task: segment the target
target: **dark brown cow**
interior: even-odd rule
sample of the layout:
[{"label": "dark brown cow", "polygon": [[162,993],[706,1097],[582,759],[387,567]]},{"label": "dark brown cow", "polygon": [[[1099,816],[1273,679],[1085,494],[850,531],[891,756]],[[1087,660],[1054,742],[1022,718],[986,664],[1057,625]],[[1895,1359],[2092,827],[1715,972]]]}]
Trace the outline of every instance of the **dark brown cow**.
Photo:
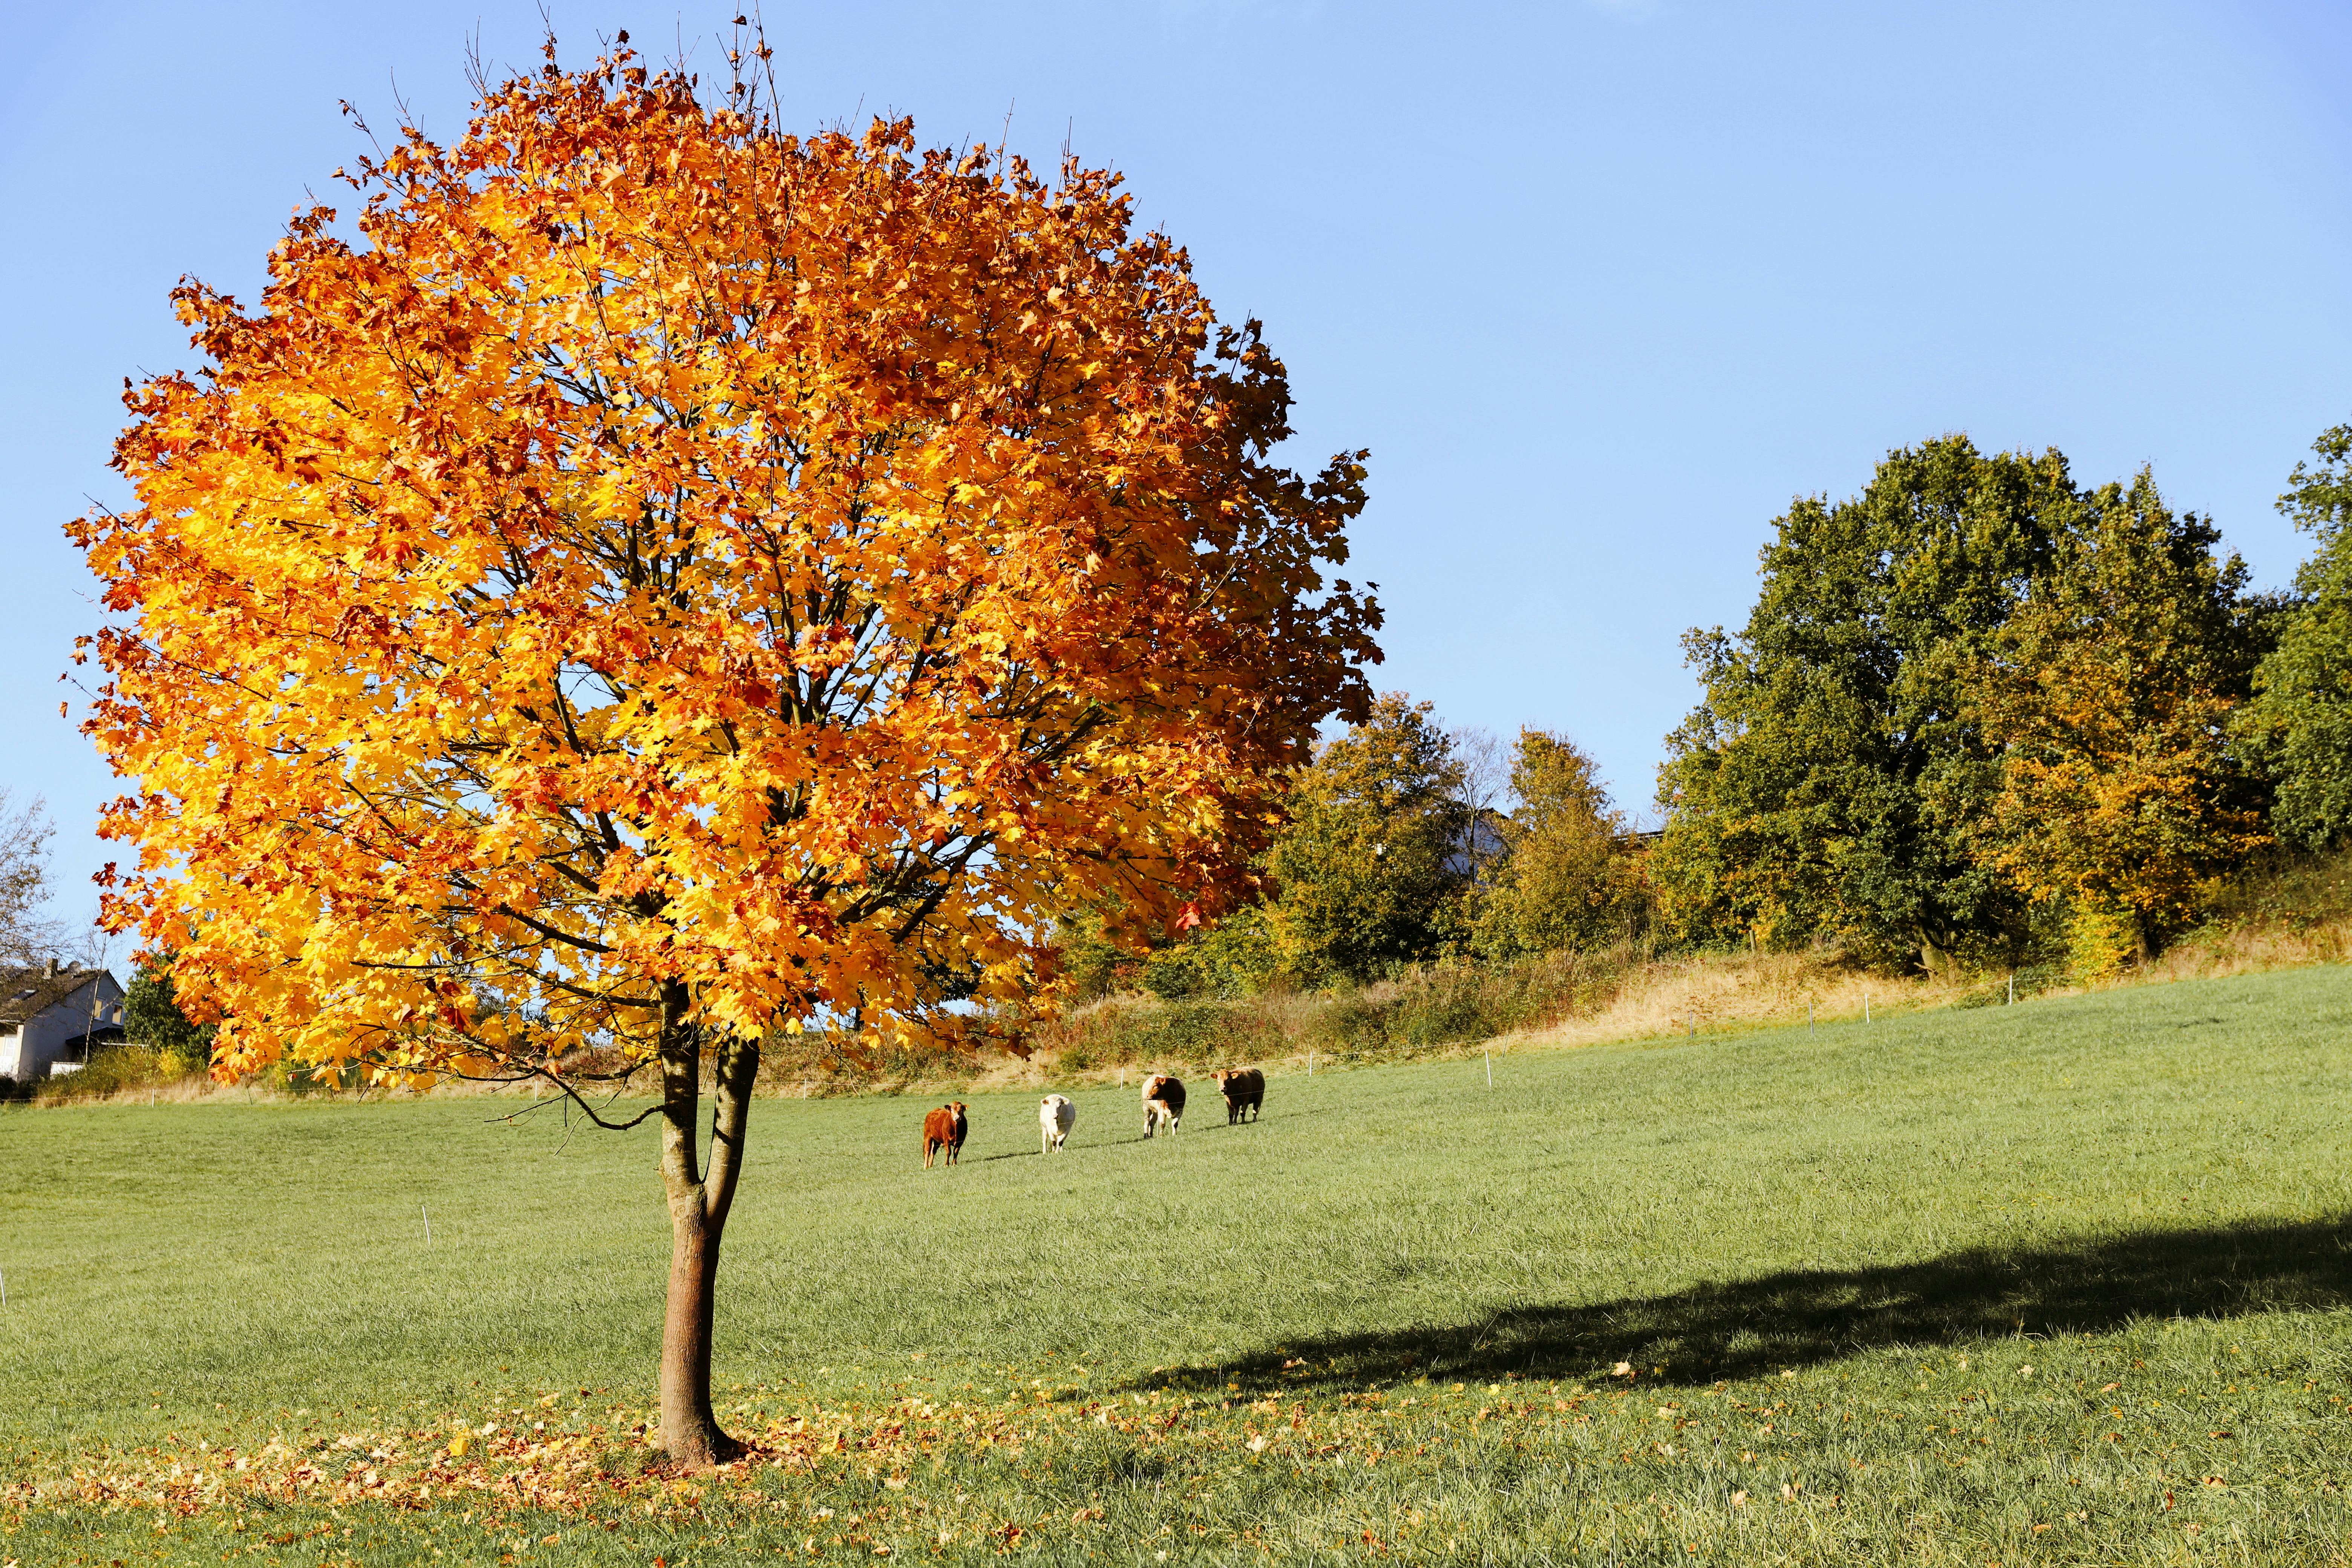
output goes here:
[{"label": "dark brown cow", "polygon": [[924,1169],[932,1168],[935,1152],[944,1148],[947,1166],[955,1166],[968,1130],[965,1103],[952,1102],[946,1106],[930,1110],[926,1116],[923,1130]]},{"label": "dark brown cow", "polygon": [[1260,1068],[1219,1069],[1211,1075],[1223,1097],[1228,1110],[1229,1126],[1244,1120],[1244,1111],[1247,1112],[1247,1120],[1255,1120],[1261,1113],[1265,1089],[1265,1078]]},{"label": "dark brown cow", "polygon": [[1186,1100],[1186,1091],[1181,1080],[1169,1075],[1152,1075],[1144,1081],[1141,1093],[1145,1119],[1144,1134],[1147,1139],[1153,1136],[1158,1126],[1164,1124],[1171,1134],[1179,1129]]}]

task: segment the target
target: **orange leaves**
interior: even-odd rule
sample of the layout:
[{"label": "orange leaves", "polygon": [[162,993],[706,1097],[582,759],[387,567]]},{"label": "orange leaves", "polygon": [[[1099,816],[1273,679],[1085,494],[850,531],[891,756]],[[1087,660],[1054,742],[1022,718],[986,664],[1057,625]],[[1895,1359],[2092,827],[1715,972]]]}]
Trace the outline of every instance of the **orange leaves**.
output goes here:
[{"label": "orange leaves", "polygon": [[362,247],[344,246],[312,214],[279,245],[257,310],[191,285],[178,300],[214,369],[136,388],[117,458],[141,506],[71,526],[124,624],[94,644],[110,678],[88,731],[132,785],[105,828],[139,847],[107,918],[180,947],[194,1002],[234,1015],[239,1061],[362,1059],[417,1070],[523,1070],[557,1043],[641,1054],[667,984],[723,1030],[857,1016],[868,1029],[932,1029],[949,1000],[1011,998],[1033,986],[1050,916],[1111,893],[1160,917],[1236,887],[1268,821],[1267,785],[1333,710],[1361,710],[1377,606],[1321,589],[1363,495],[1356,456],[1307,482],[1264,461],[1286,427],[1287,387],[1254,329],[1222,329],[1166,239],[1134,236],[1115,175],[1074,169],[1051,188],[1018,164],[916,147],[904,121],[801,141],[695,104],[688,85],[622,58],[598,70],[518,79],[489,92],[467,139],[446,149],[415,137],[361,170]]},{"label": "orange leaves", "polygon": [[795,640],[793,662],[802,671],[823,677],[844,665],[855,651],[856,638],[853,633],[837,623],[804,628]]}]

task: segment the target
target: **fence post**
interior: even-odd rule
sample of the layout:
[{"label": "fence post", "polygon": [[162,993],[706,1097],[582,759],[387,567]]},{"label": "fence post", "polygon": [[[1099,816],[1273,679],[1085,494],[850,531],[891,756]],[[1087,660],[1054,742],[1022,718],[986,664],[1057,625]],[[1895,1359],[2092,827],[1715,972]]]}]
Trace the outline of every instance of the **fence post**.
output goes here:
[{"label": "fence post", "polygon": [[1809,997],[1808,1004],[1808,1021],[1809,1034],[1815,1030],[1814,1002]]},{"label": "fence post", "polygon": [[1491,1089],[1493,1086],[1491,1049],[1485,1052],[1487,1087]]},{"label": "fence post", "polygon": [[2008,1005],[2013,1005],[2015,1001],[2014,993],[2014,972],[2008,976]]},{"label": "fence post", "polygon": [[1869,1024],[1871,1017],[1871,1013],[1869,994],[1866,991],[1864,994],[1865,1009],[1865,1023]]}]

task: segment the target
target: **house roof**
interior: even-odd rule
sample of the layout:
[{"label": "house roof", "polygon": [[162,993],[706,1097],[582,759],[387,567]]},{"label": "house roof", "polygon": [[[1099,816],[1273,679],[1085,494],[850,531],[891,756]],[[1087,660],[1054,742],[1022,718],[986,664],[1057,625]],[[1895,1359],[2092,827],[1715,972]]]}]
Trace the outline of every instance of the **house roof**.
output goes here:
[{"label": "house roof", "polygon": [[42,968],[0,970],[0,1029],[13,1028],[66,1000],[95,980],[115,984],[110,973],[102,969],[59,968],[53,975]]}]

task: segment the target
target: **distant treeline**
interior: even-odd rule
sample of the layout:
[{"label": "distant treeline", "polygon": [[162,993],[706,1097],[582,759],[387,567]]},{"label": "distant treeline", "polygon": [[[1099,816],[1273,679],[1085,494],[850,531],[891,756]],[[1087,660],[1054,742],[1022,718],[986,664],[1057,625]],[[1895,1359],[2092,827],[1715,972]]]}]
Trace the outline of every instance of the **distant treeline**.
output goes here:
[{"label": "distant treeline", "polygon": [[1100,920],[1086,914],[1065,923],[1062,947],[1080,1000],[1138,988],[1169,1001],[1347,985],[1393,977],[1434,959],[1516,959],[1567,950],[1591,951],[1639,940],[1651,924],[1653,899],[1639,839],[1601,786],[1591,760],[1563,736],[1529,729],[1506,752],[1481,733],[1448,733],[1423,704],[1394,692],[1379,698],[1369,719],[1326,743],[1295,782],[1289,818],[1263,861],[1267,897],[1174,939],[1139,961],[1104,941]]},{"label": "distant treeline", "polygon": [[2084,978],[2147,959],[2206,917],[2231,876],[2260,853],[2342,845],[2352,816],[2352,425],[2323,435],[2278,505],[2317,545],[2290,593],[2254,593],[2210,520],[2168,507],[2149,473],[2086,488],[2060,454],[1985,454],[1958,436],[1890,454],[1858,497],[1801,500],[1774,522],[1758,600],[1744,628],[1693,630],[1685,640],[1705,698],[1668,737],[1657,798],[1664,832],[1637,836],[1567,736],[1529,728],[1507,745],[1441,727],[1427,704],[1385,696],[1368,721],[1327,743],[1298,780],[1289,823],[1265,858],[1265,897],[1140,958],[1113,949],[1090,915],[1066,923],[1063,948],[1081,997],[1140,988],[1170,1000],[1371,982],[1435,960],[1506,960],[1618,945],[1786,949],[1832,942],[1873,966],[1932,972],[2057,960]]}]

